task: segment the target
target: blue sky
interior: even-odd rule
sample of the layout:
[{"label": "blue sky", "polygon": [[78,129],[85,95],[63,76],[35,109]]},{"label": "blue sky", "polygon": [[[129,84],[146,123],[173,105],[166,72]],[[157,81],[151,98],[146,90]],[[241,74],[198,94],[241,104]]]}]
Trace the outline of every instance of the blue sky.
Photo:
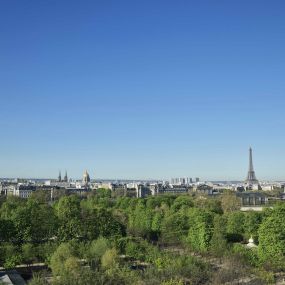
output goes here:
[{"label": "blue sky", "polygon": [[285,32],[284,1],[241,0],[237,1],[114,1],[84,1],[58,0],[40,1],[36,0],[24,1],[5,0],[0,3],[0,96],[1,101],[0,124],[1,135],[0,146],[0,177],[56,177],[59,169],[68,171],[69,175],[75,178],[80,177],[86,167],[92,177],[111,178],[167,178],[179,176],[200,177],[205,180],[222,179],[245,179],[248,165],[248,148],[252,145],[256,174],[259,179],[285,179],[283,163],[285,155],[284,109],[285,97]]}]

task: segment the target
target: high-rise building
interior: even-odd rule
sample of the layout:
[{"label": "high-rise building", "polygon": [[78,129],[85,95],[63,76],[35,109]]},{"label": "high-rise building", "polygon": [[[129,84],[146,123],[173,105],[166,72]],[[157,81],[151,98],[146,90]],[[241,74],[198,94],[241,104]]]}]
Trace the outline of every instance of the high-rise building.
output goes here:
[{"label": "high-rise building", "polygon": [[188,185],[192,183],[193,182],[192,178],[188,177],[183,177],[185,178],[179,177],[181,178],[172,178],[170,179],[170,183],[173,185]]},{"label": "high-rise building", "polygon": [[192,182],[192,178],[188,177],[184,179],[186,179],[186,184],[191,184]]},{"label": "high-rise building", "polygon": [[58,182],[61,182],[62,180],[61,175],[61,171],[59,171]]},{"label": "high-rise building", "polygon": [[258,184],[259,183],[256,177],[255,172],[253,166],[252,152],[252,148],[250,146],[249,151],[249,168],[246,180],[245,181],[246,183],[251,185],[256,184]]}]

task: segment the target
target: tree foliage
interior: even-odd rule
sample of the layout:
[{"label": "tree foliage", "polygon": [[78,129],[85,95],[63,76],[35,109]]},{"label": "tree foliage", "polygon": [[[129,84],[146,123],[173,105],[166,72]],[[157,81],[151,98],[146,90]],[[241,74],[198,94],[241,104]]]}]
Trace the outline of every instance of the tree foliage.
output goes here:
[{"label": "tree foliage", "polygon": [[240,200],[233,191],[227,191],[222,195],[221,200],[221,206],[223,210],[225,213],[230,212],[234,212],[240,209],[241,205],[241,201]]},{"label": "tree foliage", "polygon": [[[0,206],[0,266],[11,269],[22,263],[29,265],[36,262],[48,263],[54,278],[53,285],[77,284],[158,284],[206,284],[210,279],[208,265],[193,258],[193,254],[211,255],[219,260],[234,258],[244,266],[249,266],[264,270],[280,268],[285,266],[285,206],[281,205],[261,212],[241,212],[239,201],[232,192],[227,192],[219,198],[193,195],[168,195],[154,196],[143,199],[126,197],[114,198],[110,191],[100,190],[84,198],[73,195],[63,196],[51,205],[44,193],[37,193],[28,199],[7,198]],[[210,280],[216,280],[214,284],[222,280],[233,280],[238,276],[235,270],[230,270]],[[252,235],[259,248],[249,249],[245,244]],[[36,275],[33,283],[45,284],[45,277]],[[240,272],[245,272],[243,267]]]},{"label": "tree foliage", "polygon": [[213,232],[213,225],[214,213],[210,212],[206,210],[198,209],[194,209],[190,211],[189,220],[190,227],[187,239],[192,249],[196,250],[197,251],[206,251],[209,249],[212,236]]},{"label": "tree foliage", "polygon": [[278,268],[285,266],[285,226],[284,228],[285,222],[285,205],[281,205],[273,209],[270,215],[265,218],[262,223],[259,229],[259,245],[258,250],[259,256],[261,261],[267,263],[271,263],[273,267]]}]

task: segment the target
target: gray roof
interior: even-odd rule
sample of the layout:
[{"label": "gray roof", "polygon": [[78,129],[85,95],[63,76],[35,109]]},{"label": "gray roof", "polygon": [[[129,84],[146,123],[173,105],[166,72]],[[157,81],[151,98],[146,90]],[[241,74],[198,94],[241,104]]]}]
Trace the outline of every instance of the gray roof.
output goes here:
[{"label": "gray roof", "polygon": [[25,281],[19,273],[15,270],[10,270],[12,271],[0,271],[0,282],[4,283],[6,285],[26,285],[26,283]]}]

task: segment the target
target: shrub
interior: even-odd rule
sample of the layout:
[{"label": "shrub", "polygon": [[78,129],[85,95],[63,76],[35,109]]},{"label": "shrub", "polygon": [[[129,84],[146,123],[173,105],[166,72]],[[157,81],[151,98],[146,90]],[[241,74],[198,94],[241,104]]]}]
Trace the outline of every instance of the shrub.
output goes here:
[{"label": "shrub", "polygon": [[108,249],[104,254],[101,259],[101,263],[104,268],[111,268],[115,266],[116,262],[118,257],[117,252],[115,248],[111,249]]}]

